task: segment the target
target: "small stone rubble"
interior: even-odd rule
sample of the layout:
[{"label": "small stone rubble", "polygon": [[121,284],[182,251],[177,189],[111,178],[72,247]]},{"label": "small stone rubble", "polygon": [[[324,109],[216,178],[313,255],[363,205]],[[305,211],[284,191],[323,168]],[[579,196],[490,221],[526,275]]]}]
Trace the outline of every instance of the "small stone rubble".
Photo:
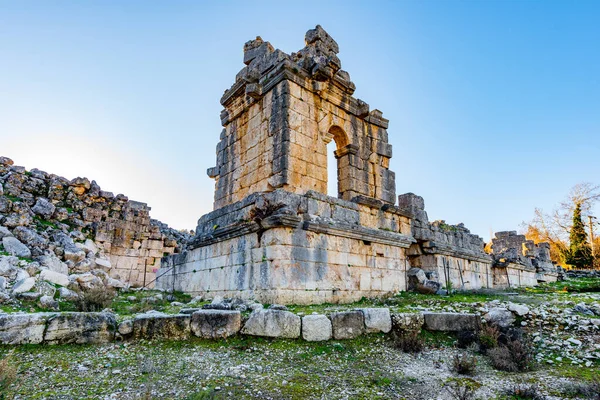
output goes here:
[{"label": "small stone rubble", "polygon": [[52,298],[57,289],[61,299],[74,300],[79,292],[102,288],[106,290],[140,286],[147,284],[151,285],[162,256],[184,250],[190,237],[188,233],[175,231],[164,224],[149,218],[150,209],[146,204],[132,201],[122,194],[117,195],[104,191],[93,181],[83,178],[67,179],[35,169],[30,170],[17,166],[8,157],[0,157],[0,302],[14,302],[22,300],[35,300],[42,308],[53,310],[58,306]]}]

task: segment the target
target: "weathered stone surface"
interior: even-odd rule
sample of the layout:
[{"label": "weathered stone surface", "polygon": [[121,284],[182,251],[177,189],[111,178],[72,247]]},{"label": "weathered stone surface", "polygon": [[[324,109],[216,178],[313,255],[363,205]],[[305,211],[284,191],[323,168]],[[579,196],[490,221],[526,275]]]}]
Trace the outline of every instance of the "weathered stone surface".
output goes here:
[{"label": "weathered stone surface", "polygon": [[32,210],[36,214],[42,217],[43,219],[48,220],[52,217],[56,208],[51,202],[44,198],[38,198]]},{"label": "weathered stone surface", "polygon": [[47,253],[35,259],[43,266],[55,272],[67,275],[69,271],[68,265],[63,262],[53,253],[47,251]]},{"label": "weathered stone surface", "polygon": [[133,334],[135,339],[155,339],[178,340],[184,340],[190,337],[190,324],[191,316],[179,314],[177,315],[151,314],[143,314],[135,318],[133,322]]},{"label": "weathered stone surface", "polygon": [[191,330],[194,335],[202,338],[213,339],[225,338],[237,334],[241,328],[241,313],[238,311],[222,310],[200,310],[193,313],[191,317]]},{"label": "weathered stone surface", "polygon": [[13,256],[6,256],[0,255],[0,276],[6,277],[10,279],[15,279],[18,269],[17,267],[19,262],[18,258]]},{"label": "weathered stone surface", "polygon": [[110,313],[104,313],[64,312],[51,317],[48,321],[47,328],[44,335],[44,342],[50,344],[98,344],[107,343],[113,340],[116,327],[116,320],[114,314]]},{"label": "weathered stone surface", "polygon": [[334,339],[338,340],[343,339],[353,339],[365,333],[365,320],[363,312],[359,311],[349,311],[345,312],[331,313],[330,318],[332,323],[333,335]]},{"label": "weathered stone surface", "polygon": [[300,317],[288,311],[278,310],[257,310],[252,313],[242,329],[242,334],[254,336],[289,338],[299,338],[301,331],[301,321]]},{"label": "weathered stone surface", "polygon": [[480,325],[479,317],[475,314],[453,313],[444,312],[442,313],[433,313],[428,312],[423,313],[424,319],[424,328],[431,331],[439,331],[454,332],[466,330],[469,331],[474,331],[479,329],[479,323]]},{"label": "weathered stone surface", "polygon": [[12,293],[17,294],[27,292],[32,289],[35,285],[36,281],[36,277],[31,277],[16,282],[13,287],[12,292]]},{"label": "weathered stone surface", "polygon": [[55,315],[51,313],[34,313],[30,314],[0,314],[0,344],[10,344],[14,345],[21,344],[39,344],[43,342],[46,322],[50,316]]},{"label": "weathered stone surface", "polygon": [[118,326],[118,331],[120,335],[126,336],[130,335],[133,331],[133,320],[126,320],[121,322]]},{"label": "weathered stone surface", "polygon": [[3,237],[8,237],[13,236],[13,235],[8,228],[4,227],[5,226],[0,226],[0,239],[5,238]]},{"label": "weathered stone surface", "polygon": [[39,300],[40,306],[42,309],[51,310],[58,310],[58,302],[52,297],[48,295],[43,295]]},{"label": "weathered stone surface", "polygon": [[69,301],[73,301],[78,299],[79,297],[77,293],[65,287],[60,287],[58,290],[60,298]]},{"label": "weathered stone surface", "polygon": [[332,338],[332,324],[328,317],[324,315],[308,315],[303,317],[302,318],[302,338],[307,341],[326,341]]},{"label": "weathered stone surface", "polygon": [[420,331],[425,323],[423,313],[394,313],[391,315],[392,323],[392,329],[396,332],[400,333],[403,332],[416,331]]},{"label": "weathered stone surface", "polygon": [[522,317],[528,314],[530,310],[526,305],[521,304],[509,303],[508,306],[508,310],[511,311],[521,317]]},{"label": "weathered stone surface", "polygon": [[67,275],[56,272],[46,269],[42,270],[39,276],[39,279],[62,286],[66,287],[69,283],[69,278]]},{"label": "weathered stone surface", "polygon": [[501,308],[494,308],[490,310],[484,316],[484,318],[488,324],[500,327],[501,328],[507,328],[511,326],[516,320],[516,319],[512,312],[508,310]]},{"label": "weathered stone surface", "polygon": [[21,242],[15,237],[6,236],[2,238],[2,243],[5,251],[14,256],[27,258],[31,257],[31,252],[28,247]]},{"label": "weathered stone surface", "polygon": [[365,329],[369,333],[378,332],[389,333],[392,327],[392,322],[390,312],[388,308],[363,308],[358,310],[364,314]]}]

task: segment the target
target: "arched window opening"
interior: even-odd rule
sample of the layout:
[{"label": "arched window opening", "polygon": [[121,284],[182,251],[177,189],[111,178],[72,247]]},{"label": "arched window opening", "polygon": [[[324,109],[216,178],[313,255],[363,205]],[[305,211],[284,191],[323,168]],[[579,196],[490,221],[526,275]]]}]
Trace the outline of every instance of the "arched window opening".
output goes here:
[{"label": "arched window opening", "polygon": [[327,147],[327,196],[342,198],[342,191],[340,187],[340,182],[343,178],[340,173],[340,159],[336,157],[335,152],[344,148],[349,144],[348,137],[342,128],[334,125],[330,128],[326,137]]},{"label": "arched window opening", "polygon": [[327,195],[333,197],[339,197],[338,167],[338,161],[336,158],[334,153],[337,148],[336,144],[333,140],[327,144]]}]

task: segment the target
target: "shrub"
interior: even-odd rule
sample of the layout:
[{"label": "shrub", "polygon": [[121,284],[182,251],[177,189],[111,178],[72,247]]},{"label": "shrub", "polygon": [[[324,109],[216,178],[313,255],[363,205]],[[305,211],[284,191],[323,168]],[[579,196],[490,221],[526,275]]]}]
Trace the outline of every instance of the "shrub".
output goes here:
[{"label": "shrub", "polygon": [[424,346],[424,339],[420,335],[420,331],[408,331],[406,332],[398,333],[394,332],[392,336],[393,344],[394,347],[408,353],[416,353],[421,352]]},{"label": "shrub", "polygon": [[476,370],[477,361],[474,356],[470,356],[466,354],[458,354],[454,356],[452,366],[452,370],[457,373],[463,375],[474,375]]},{"label": "shrub", "polygon": [[17,368],[12,362],[12,350],[0,361],[0,400],[3,400],[7,398],[8,389],[16,380],[17,372]]},{"label": "shrub", "polygon": [[565,390],[565,394],[569,397],[575,397],[579,396],[586,399],[596,400],[600,400],[600,378],[596,378],[594,381],[590,382],[581,383],[572,385]]},{"label": "shrub", "polygon": [[453,399],[460,400],[470,400],[475,399],[475,393],[482,385],[478,382],[472,379],[468,378],[449,378],[444,384],[444,388],[450,395]]},{"label": "shrub", "polygon": [[547,398],[540,393],[538,385],[524,385],[516,385],[505,391],[505,395],[510,399],[527,400],[544,400]]},{"label": "shrub", "polygon": [[87,291],[79,293],[79,296],[75,303],[77,310],[81,312],[96,312],[101,311],[111,306],[111,304],[116,295],[116,291],[104,288],[94,288]]},{"label": "shrub", "polygon": [[494,368],[504,371],[511,372],[525,371],[531,368],[533,361],[532,345],[528,341],[524,340],[513,340],[504,345],[486,351]]},{"label": "shrub", "polygon": [[464,331],[459,331],[457,334],[457,347],[464,349],[468,347],[472,344],[477,341],[478,337],[476,333],[476,332],[468,330],[462,330]]},{"label": "shrub", "polygon": [[484,354],[490,349],[492,349],[498,346],[498,341],[500,333],[496,327],[488,325],[484,325],[479,333],[478,339],[480,348],[480,351]]}]

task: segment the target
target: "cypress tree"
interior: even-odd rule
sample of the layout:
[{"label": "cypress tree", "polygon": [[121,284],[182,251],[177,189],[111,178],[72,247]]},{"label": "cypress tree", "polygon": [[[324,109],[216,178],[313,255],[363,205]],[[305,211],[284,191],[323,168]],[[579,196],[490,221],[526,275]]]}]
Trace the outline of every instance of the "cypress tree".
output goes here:
[{"label": "cypress tree", "polygon": [[567,264],[572,266],[577,269],[591,268],[593,264],[593,260],[591,248],[588,242],[584,224],[581,215],[581,204],[577,202],[573,216],[573,222],[570,234],[570,246],[565,255],[565,260]]}]

